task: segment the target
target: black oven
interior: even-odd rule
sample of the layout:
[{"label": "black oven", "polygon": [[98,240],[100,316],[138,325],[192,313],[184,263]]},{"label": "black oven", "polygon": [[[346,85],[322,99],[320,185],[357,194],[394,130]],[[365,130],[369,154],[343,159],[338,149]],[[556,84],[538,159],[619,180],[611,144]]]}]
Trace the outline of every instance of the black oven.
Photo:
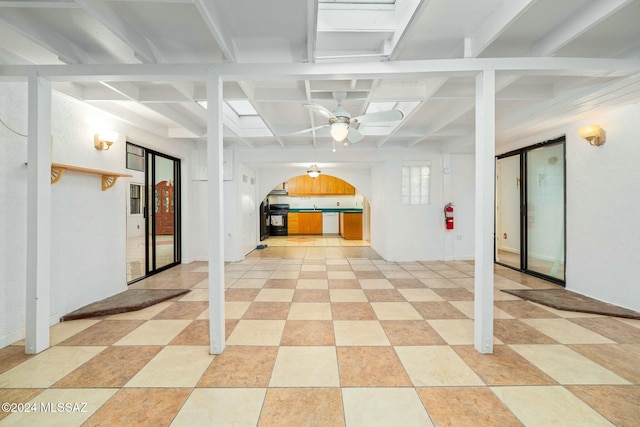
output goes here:
[{"label": "black oven", "polygon": [[288,234],[287,218],[288,214],[289,206],[288,204],[270,204],[269,207],[269,236],[287,236]]}]

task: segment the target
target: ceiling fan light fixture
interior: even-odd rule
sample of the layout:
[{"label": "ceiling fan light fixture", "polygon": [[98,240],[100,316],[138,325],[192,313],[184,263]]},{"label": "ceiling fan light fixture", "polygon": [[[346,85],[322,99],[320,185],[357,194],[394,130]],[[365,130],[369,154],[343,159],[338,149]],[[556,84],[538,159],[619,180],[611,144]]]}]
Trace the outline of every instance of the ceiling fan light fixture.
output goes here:
[{"label": "ceiling fan light fixture", "polygon": [[331,128],[330,132],[332,136],[337,142],[341,142],[346,139],[349,131],[349,124],[344,122],[335,122],[331,124]]},{"label": "ceiling fan light fixture", "polygon": [[307,171],[307,173],[311,178],[315,178],[319,176],[321,172],[317,166],[318,165],[313,164]]}]

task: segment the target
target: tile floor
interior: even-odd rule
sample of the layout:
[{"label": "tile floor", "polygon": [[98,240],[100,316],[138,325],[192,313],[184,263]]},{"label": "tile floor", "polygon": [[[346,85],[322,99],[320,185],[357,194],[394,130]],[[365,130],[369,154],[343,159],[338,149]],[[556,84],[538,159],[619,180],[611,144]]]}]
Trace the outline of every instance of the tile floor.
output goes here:
[{"label": "tile floor", "polygon": [[[499,289],[552,287],[547,283],[498,266],[495,271],[495,354],[482,356],[473,349],[473,264],[466,262],[385,263],[370,247],[270,245],[267,249],[255,251],[242,262],[226,265],[226,350],[219,356],[208,355],[207,266],[203,263],[182,265],[137,283],[135,287],[193,289],[189,294],[136,312],[60,323],[51,328],[52,348],[35,356],[26,356],[20,342],[0,350],[0,402],[28,402],[38,413],[0,413],[0,425],[175,426],[519,426],[637,426],[640,414],[640,321],[557,311],[502,293]],[[72,411],[42,412],[48,403],[82,403]]]}]

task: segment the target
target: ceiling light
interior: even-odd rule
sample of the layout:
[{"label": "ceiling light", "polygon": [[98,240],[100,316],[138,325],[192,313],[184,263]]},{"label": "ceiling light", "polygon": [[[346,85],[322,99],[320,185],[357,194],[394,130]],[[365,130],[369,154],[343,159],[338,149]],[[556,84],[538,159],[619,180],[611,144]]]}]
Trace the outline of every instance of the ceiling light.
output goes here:
[{"label": "ceiling light", "polygon": [[349,127],[348,123],[342,122],[335,122],[331,124],[331,129],[330,131],[333,138],[338,142],[342,142],[347,136],[349,131]]},{"label": "ceiling light", "polygon": [[321,172],[317,166],[318,165],[313,164],[307,171],[307,173],[311,178],[315,178],[319,176]]},{"label": "ceiling light", "polygon": [[606,141],[606,132],[598,125],[593,125],[589,126],[586,126],[579,129],[580,136],[588,141],[590,145],[598,146]]}]

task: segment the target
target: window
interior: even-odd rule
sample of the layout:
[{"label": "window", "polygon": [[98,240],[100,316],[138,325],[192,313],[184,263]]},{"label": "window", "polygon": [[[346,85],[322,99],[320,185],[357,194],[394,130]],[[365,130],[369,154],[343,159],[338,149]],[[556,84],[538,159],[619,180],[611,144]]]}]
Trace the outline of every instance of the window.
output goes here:
[{"label": "window", "polygon": [[126,157],[126,168],[138,171],[144,172],[145,168],[145,152],[144,148],[137,146],[127,142],[126,148],[127,152]]},{"label": "window", "polygon": [[142,212],[142,186],[139,184],[130,184],[130,215],[140,215]]},{"label": "window", "polygon": [[418,205],[429,203],[429,189],[430,167],[429,165],[421,164],[414,164],[410,165],[406,165],[402,167],[402,204]]}]

